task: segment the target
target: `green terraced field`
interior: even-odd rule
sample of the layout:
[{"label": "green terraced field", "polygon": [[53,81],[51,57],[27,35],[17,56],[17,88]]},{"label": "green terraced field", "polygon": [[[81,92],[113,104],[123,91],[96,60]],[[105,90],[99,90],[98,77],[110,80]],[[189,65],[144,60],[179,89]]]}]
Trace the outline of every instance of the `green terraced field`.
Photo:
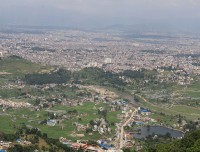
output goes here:
[{"label": "green terraced field", "polygon": [[[102,103],[98,104],[87,102],[89,103],[85,103],[81,106],[72,107],[59,105],[49,109],[49,111],[54,112],[52,111],[66,113],[66,115],[68,111],[77,110],[78,114],[80,115],[81,121],[76,117],[78,116],[72,116],[72,118],[67,120],[62,121],[61,124],[63,124],[64,128],[62,130],[60,125],[58,123],[54,126],[49,126],[45,124],[38,124],[39,121],[46,119],[48,119],[47,112],[48,114],[48,110],[43,109],[45,110],[35,112],[25,108],[21,109],[9,110],[4,113],[6,115],[0,115],[0,120],[2,117],[3,121],[0,121],[0,130],[5,132],[7,133],[11,133],[15,131],[16,130],[12,127],[15,125],[15,126],[19,126],[23,124],[30,126],[39,128],[41,131],[47,133],[49,137],[56,138],[63,136],[68,138],[73,139],[70,134],[74,131],[75,131],[75,127],[72,122],[77,122],[84,125],[88,124],[90,120],[93,120],[97,118],[101,118],[101,117],[98,113],[97,108],[102,107],[107,108],[107,104]],[[112,112],[108,111],[107,118],[109,122],[111,122],[115,123],[119,122],[119,119],[117,119],[117,114],[121,113],[121,111]],[[94,133],[94,136],[90,136],[86,134],[85,135],[87,136],[83,138],[94,139],[100,136],[99,134]],[[115,126],[110,128],[115,129]],[[77,132],[80,133],[86,133],[84,132]],[[78,138],[73,138],[76,139]]]}]

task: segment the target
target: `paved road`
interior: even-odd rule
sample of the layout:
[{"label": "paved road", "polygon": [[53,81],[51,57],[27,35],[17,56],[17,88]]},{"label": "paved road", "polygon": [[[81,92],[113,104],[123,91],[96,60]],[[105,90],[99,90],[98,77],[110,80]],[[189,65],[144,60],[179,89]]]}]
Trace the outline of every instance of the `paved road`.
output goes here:
[{"label": "paved road", "polygon": [[131,120],[133,120],[133,118],[136,113],[137,109],[134,109],[134,110],[131,115],[129,119],[125,121],[125,123],[121,126],[120,131],[120,135],[119,140],[120,138],[119,148],[122,149],[124,145],[124,138],[123,140],[124,136],[124,127],[128,125]]}]

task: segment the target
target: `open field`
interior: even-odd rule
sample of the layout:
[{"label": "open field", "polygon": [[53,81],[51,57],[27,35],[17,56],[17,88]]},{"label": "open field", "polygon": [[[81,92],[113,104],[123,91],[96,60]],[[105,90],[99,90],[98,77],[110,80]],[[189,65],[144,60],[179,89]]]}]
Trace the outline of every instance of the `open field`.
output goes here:
[{"label": "open field", "polygon": [[186,97],[197,98],[199,98],[200,100],[200,82],[196,81],[198,82],[194,82],[189,85],[185,86],[179,86],[181,85],[174,86],[171,88],[173,92]]},{"label": "open field", "polygon": [[[31,111],[28,109],[22,109],[8,110],[4,115],[0,115],[0,119],[4,120],[0,122],[0,130],[5,132],[7,133],[11,133],[15,131],[15,128],[12,126],[19,126],[23,124],[30,126],[39,128],[42,132],[47,133],[49,137],[56,138],[58,138],[62,136],[65,137],[72,139],[77,139],[77,137],[72,138],[71,134],[74,132],[79,133],[84,133],[85,135],[84,139],[94,139],[101,136],[99,134],[95,133],[91,136],[82,131],[78,131],[74,128],[77,128],[72,123],[77,122],[83,125],[89,124],[90,120],[93,120],[97,118],[101,118],[97,111],[98,108],[101,107],[107,108],[107,104],[102,103],[98,104],[92,103],[86,103],[81,106],[72,107],[66,106],[56,106],[52,108],[49,109],[49,111],[54,112],[52,111],[58,112],[65,113],[69,116],[68,111],[70,111],[77,110],[78,114],[79,115],[70,116],[70,118],[66,120],[60,121],[60,124],[56,124],[55,126],[49,126],[45,124],[39,124],[39,122],[45,119],[48,119],[48,110],[44,110],[36,112],[35,111]],[[117,111],[113,112],[108,111],[107,118],[110,123],[116,123],[120,121],[121,120],[117,119],[117,114],[121,114],[121,111]],[[61,129],[61,124],[65,128]],[[116,127],[110,127],[114,129]]]},{"label": "open field", "polygon": [[175,105],[173,106],[169,109],[182,113],[184,113],[196,116],[200,117],[200,108],[195,108],[187,106],[181,105]]},{"label": "open field", "polygon": [[31,73],[41,72],[42,71],[48,72],[52,69],[50,67],[34,63],[28,61],[17,57],[8,57],[10,58],[5,58],[1,60],[0,61],[0,72],[1,72],[0,76],[2,75],[6,75],[8,76],[13,75],[17,76],[15,75],[21,75]]},{"label": "open field", "polygon": [[162,115],[158,113],[153,113],[153,115],[152,113],[150,117],[156,120],[158,120],[158,119],[163,121],[161,122],[163,122],[168,125],[172,125],[171,126],[176,123],[177,123],[176,120],[174,120],[171,116],[167,115]]},{"label": "open field", "polygon": [[106,95],[113,99],[115,99],[119,97],[115,92],[108,89],[105,88],[107,87],[95,86],[89,85],[91,86],[83,86],[83,88],[87,88],[89,90],[94,91],[100,94],[101,95]]},{"label": "open field", "polygon": [[168,107],[161,107],[160,105],[156,105],[151,103],[146,99],[143,97],[139,95],[137,96],[141,98],[139,99],[141,99],[139,104],[144,107],[148,108],[153,111],[167,113],[165,114],[172,115],[179,115],[179,114],[186,117],[186,118],[191,120],[195,120],[199,118],[200,118],[200,113],[198,109],[196,108],[191,107],[183,105],[171,105],[173,106],[166,108]]},{"label": "open field", "polygon": [[10,117],[11,116],[4,115],[0,115],[0,130],[1,132],[10,133],[14,133],[13,123]]}]

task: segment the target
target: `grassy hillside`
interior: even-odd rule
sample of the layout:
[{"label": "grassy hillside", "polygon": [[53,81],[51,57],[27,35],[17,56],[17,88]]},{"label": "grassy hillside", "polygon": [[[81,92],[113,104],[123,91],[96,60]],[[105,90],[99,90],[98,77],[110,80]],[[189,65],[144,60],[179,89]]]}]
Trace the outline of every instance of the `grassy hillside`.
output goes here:
[{"label": "grassy hillside", "polygon": [[13,56],[6,58],[2,58],[0,61],[0,75],[14,75],[21,76],[30,73],[35,73],[44,71],[48,70],[46,71],[50,70],[50,67],[34,63],[31,62],[26,60],[19,57]]}]

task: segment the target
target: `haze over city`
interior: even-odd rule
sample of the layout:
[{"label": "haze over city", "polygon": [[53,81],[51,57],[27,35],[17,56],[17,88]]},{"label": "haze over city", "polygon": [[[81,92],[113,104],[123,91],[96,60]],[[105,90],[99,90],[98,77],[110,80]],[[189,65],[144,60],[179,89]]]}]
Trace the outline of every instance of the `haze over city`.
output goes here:
[{"label": "haze over city", "polygon": [[62,26],[66,27],[87,28],[103,28],[115,25],[127,25],[141,29],[149,29],[167,31],[177,31],[198,32],[200,25],[200,4],[198,0],[169,0],[165,1],[161,0],[55,0],[9,0],[0,0],[1,3],[0,8],[0,25],[17,25],[40,26]]}]

